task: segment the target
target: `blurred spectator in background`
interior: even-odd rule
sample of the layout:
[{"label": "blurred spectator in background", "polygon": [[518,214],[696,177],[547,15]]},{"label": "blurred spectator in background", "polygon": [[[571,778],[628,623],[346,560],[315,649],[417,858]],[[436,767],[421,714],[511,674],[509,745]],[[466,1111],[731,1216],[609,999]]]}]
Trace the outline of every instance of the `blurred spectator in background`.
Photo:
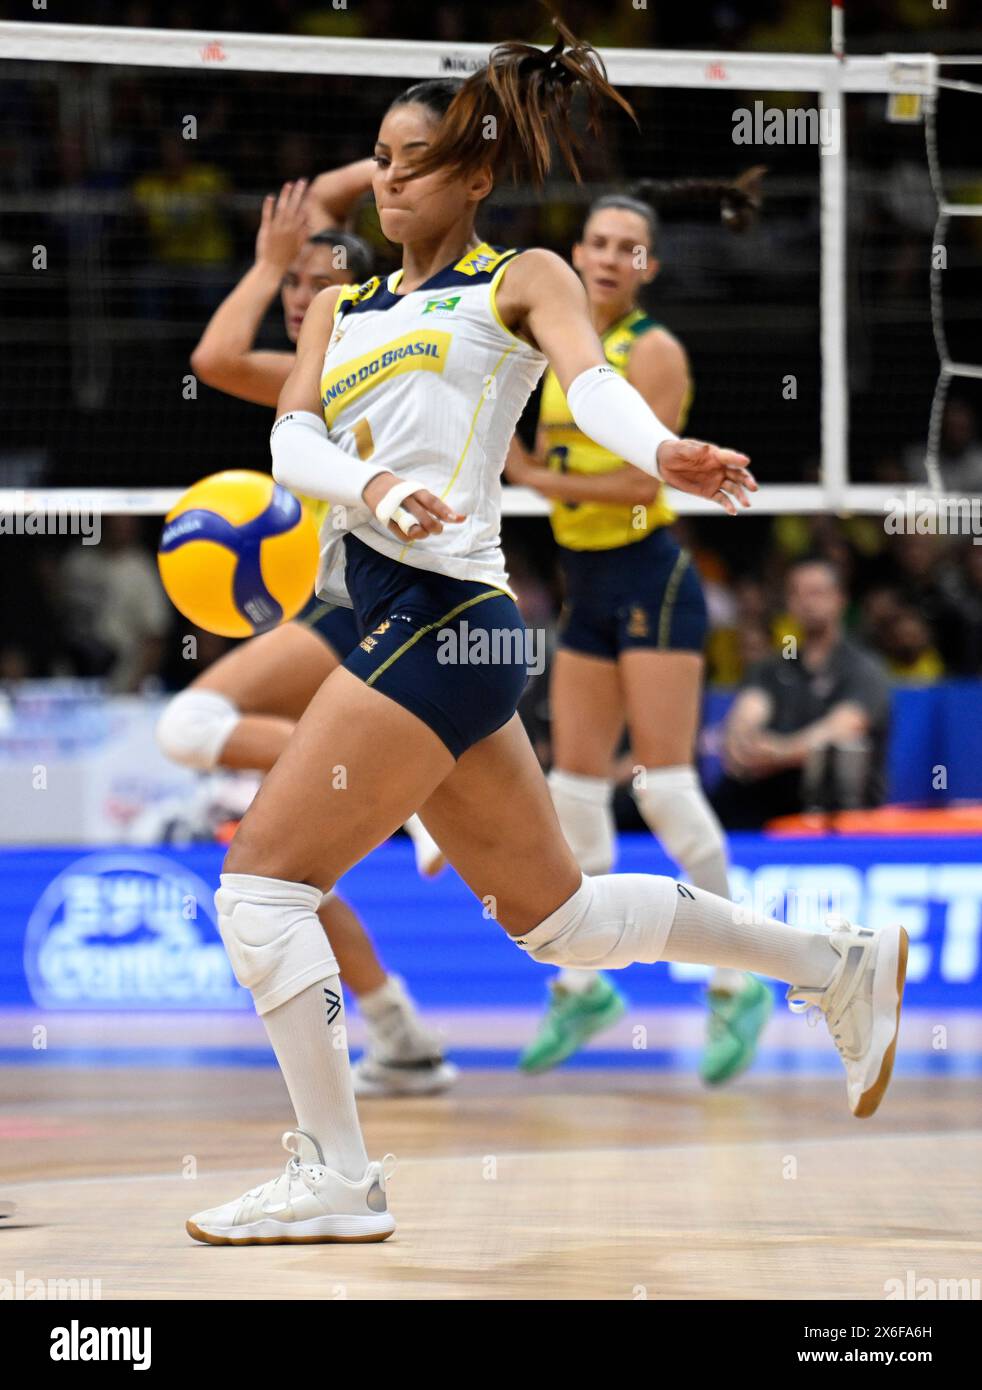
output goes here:
[{"label": "blurred spectator in background", "polygon": [[924,618],[915,608],[901,604],[884,631],[878,646],[885,657],[888,670],[894,680],[915,683],[932,683],[941,679],[945,672],[944,662],[933,644],[930,628]]},{"label": "blurred spectator in background", "polygon": [[143,215],[149,244],[150,265],[144,268],[148,283],[144,311],[151,316],[166,315],[167,305],[160,300],[165,287],[189,286],[198,292],[187,302],[170,305],[170,313],[191,312],[210,303],[223,289],[226,267],[234,255],[234,245],[222,203],[231,186],[228,177],[218,166],[194,160],[195,145],[177,133],[169,132],[159,136],[159,166],[138,177],[132,188],[133,197]]},{"label": "blurred spectator in background", "polygon": [[141,544],[139,521],[130,515],[104,517],[101,544],[75,546],[64,554],[59,572],[60,610],[65,627],[63,640],[79,676],[104,676],[110,689],[119,693],[139,690],[145,678],[158,674],[163,656],[163,640],[170,624],[170,613],[152,557]]},{"label": "blurred spectator in background", "polygon": [[970,669],[964,635],[964,614],[950,591],[948,575],[953,553],[952,542],[945,537],[917,533],[898,536],[891,549],[896,587],[905,607],[918,611],[927,624],[944,666],[951,671],[961,673]]},{"label": "blurred spectator in background", "polygon": [[798,561],[787,575],[787,607],[802,636],[785,654],[772,656],[750,672],[727,717],[724,734],[724,777],[713,800],[724,824],[731,828],[757,828],[774,817],[810,810],[876,805],[881,801],[890,690],[878,663],[844,636],[841,624],[847,598],[838,572],[824,559]]}]

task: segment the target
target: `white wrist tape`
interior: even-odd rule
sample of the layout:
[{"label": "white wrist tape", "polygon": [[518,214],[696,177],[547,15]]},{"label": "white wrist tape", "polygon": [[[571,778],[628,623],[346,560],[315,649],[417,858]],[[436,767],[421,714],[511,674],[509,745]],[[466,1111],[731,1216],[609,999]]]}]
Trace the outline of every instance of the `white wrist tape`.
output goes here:
[{"label": "white wrist tape", "polygon": [[270,437],[273,476],[276,482],[295,492],[348,507],[365,507],[362,492],[369,481],[385,469],[384,465],[366,463],[330,442],[324,420],[311,412],[295,411],[281,416],[274,425]]},{"label": "white wrist tape", "polygon": [[383,497],[375,508],[375,515],[383,525],[387,525],[393,520],[407,536],[413,527],[419,524],[416,518],[400,505],[405,498],[422,489],[423,485],[415,480],[404,480],[391,488]]},{"label": "white wrist tape", "polygon": [[655,478],[661,477],[657,465],[657,450],[661,443],[678,437],[661,422],[644,400],[640,393],[610,366],[598,365],[579,374],[568,387],[566,397],[574,422],[581,431],[610,452]]}]

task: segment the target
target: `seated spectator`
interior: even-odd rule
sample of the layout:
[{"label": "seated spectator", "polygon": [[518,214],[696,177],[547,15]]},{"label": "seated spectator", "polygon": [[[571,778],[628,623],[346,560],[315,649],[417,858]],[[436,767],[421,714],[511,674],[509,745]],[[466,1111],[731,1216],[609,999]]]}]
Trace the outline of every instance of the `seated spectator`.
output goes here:
[{"label": "seated spectator", "polygon": [[773,817],[811,810],[877,805],[881,799],[889,706],[889,687],[879,663],[843,635],[842,619],[846,601],[840,575],[826,560],[801,560],[788,571],[786,586],[787,607],[802,637],[784,653],[771,657],[752,669],[732,706],[725,725],[723,757],[726,774],[713,799],[722,820],[730,828],[758,828]]},{"label": "seated spectator", "polygon": [[932,683],[941,679],[945,672],[944,662],[933,644],[930,628],[920,613],[912,607],[904,606],[884,629],[879,647],[886,659],[888,670],[895,680],[913,683]]},{"label": "seated spectator", "polygon": [[152,556],[139,543],[139,523],[132,515],[119,515],[104,518],[102,544],[72,547],[63,558],[59,574],[60,608],[65,620],[64,640],[80,676],[104,676],[113,691],[136,692],[148,676],[158,676],[163,650],[163,639],[169,626],[170,612]]},{"label": "seated spectator", "polygon": [[954,674],[966,671],[965,615],[951,593],[950,576],[955,566],[955,548],[950,538],[930,534],[909,533],[896,536],[888,554],[895,564],[896,584],[905,607],[919,612],[927,624],[945,667]]}]

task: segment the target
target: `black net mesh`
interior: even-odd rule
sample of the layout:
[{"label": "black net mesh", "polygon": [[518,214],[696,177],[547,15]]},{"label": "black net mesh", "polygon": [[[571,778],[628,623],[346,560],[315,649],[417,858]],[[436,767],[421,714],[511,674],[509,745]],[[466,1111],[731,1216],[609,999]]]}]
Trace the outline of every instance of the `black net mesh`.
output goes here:
[{"label": "black net mesh", "polygon": [[[183,484],[224,466],[266,466],[269,411],[223,397],[203,385],[187,400],[188,358],[211,312],[251,262],[261,198],[285,181],[369,155],[380,115],[407,82],[363,76],[328,77],[0,61],[0,297],[0,399],[5,425],[0,451],[0,485],[149,487]],[[726,232],[713,209],[674,206],[664,211],[658,253],[662,266],[647,307],[680,337],[692,358],[696,390],[689,431],[745,448],[762,478],[792,483],[815,479],[819,455],[819,155],[816,146],[744,147],[733,142],[734,108],[775,100],[772,93],[624,88],[639,115],[640,131],[617,112],[610,118],[602,145],[586,140],[582,188],[562,172],[542,191],[501,187],[483,211],[478,230],[492,243],[545,245],[567,255],[591,196],[637,181],[735,175],[752,163],[768,164],[766,209],[759,225],[741,236]],[[396,263],[366,205],[355,215],[356,228],[374,242],[382,270]],[[276,304],[272,304],[259,345],[288,348]],[[793,102],[812,106],[816,99],[800,93]]]}]

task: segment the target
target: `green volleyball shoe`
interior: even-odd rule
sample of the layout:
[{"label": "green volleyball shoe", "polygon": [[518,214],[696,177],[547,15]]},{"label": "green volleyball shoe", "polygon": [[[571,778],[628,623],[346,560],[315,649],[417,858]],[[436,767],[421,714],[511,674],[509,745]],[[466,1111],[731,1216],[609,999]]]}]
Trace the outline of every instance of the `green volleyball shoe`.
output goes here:
[{"label": "green volleyball shoe", "polygon": [[736,993],[708,991],[707,1000],[709,1010],[706,1045],[700,1068],[701,1079],[708,1084],[715,1085],[728,1081],[746,1069],[753,1060],[759,1039],[773,1009],[773,997],[767,985],[756,976],[748,974],[743,988]]},{"label": "green volleyball shoe", "polygon": [[528,1073],[542,1072],[556,1066],[574,1053],[590,1038],[612,1025],[622,1017],[626,1010],[627,1000],[604,973],[598,973],[587,991],[575,992],[566,989],[557,978],[549,982],[550,996],[546,1012],[535,1037],[522,1053],[518,1062],[519,1068]]}]

